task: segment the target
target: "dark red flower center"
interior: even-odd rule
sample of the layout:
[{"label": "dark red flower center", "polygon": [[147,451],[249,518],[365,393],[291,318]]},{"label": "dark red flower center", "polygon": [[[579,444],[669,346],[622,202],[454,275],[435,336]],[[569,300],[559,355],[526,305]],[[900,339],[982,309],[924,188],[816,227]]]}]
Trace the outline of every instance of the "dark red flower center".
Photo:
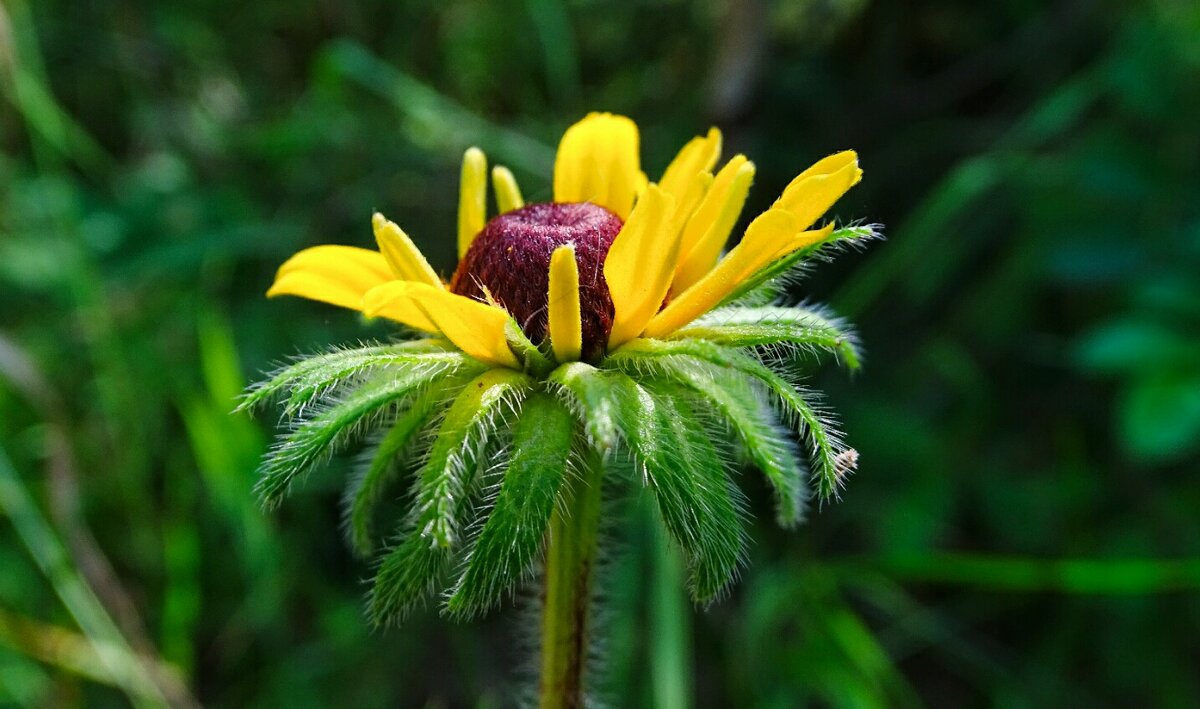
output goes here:
[{"label": "dark red flower center", "polygon": [[548,271],[552,252],[560,245],[574,244],[579,275],[583,352],[584,359],[593,359],[602,353],[612,325],[613,305],[603,273],[604,260],[613,241],[623,225],[621,219],[602,207],[589,203],[548,203],[529,205],[493,218],[476,237],[453,275],[450,286],[454,293],[484,300],[484,288],[513,316],[533,342],[540,343],[547,337]]}]

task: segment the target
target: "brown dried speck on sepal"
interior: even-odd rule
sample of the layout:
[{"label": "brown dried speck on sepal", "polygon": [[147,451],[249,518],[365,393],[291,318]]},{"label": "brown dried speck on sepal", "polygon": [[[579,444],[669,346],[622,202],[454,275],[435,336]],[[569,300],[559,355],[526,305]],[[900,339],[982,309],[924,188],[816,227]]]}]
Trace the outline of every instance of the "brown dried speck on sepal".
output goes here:
[{"label": "brown dried speck on sepal", "polygon": [[603,273],[604,260],[613,241],[623,224],[619,218],[604,208],[590,203],[551,203],[530,205],[493,218],[473,241],[453,276],[449,287],[455,293],[485,301],[488,293],[513,316],[533,343],[542,342],[547,336],[548,273],[551,256],[556,247],[569,243],[574,244],[579,273],[583,352],[585,359],[595,359],[602,354],[612,325],[613,305]]}]

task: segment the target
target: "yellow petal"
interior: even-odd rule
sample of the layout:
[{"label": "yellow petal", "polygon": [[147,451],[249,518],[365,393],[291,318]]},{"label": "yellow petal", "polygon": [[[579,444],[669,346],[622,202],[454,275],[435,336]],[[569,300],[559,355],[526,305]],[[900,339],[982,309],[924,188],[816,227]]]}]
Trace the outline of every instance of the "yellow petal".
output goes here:
[{"label": "yellow petal", "polygon": [[761,215],[750,224],[742,240],[715,268],[672,301],[649,322],[644,333],[646,337],[663,337],[685,325],[714,307],[735,290],[737,286],[773,261],[797,249],[821,240],[833,230],[831,225],[815,232],[800,232],[797,218],[790,212],[780,209],[771,209]]},{"label": "yellow petal", "polygon": [[323,245],[302,250],[290,258],[278,269],[275,281],[267,293],[268,298],[283,295],[295,295],[359,311],[362,295],[373,287],[395,279],[386,261],[380,253],[355,247],[335,245]]},{"label": "yellow petal", "polygon": [[711,187],[685,227],[681,240],[680,250],[681,256],[672,289],[675,293],[680,293],[695,283],[715,265],[742,210],[755,173],[755,165],[739,154],[729,161],[717,174]]},{"label": "yellow petal", "polygon": [[474,238],[483,228],[486,222],[487,164],[485,154],[475,146],[464,152],[460,181],[460,194],[458,220],[458,253],[460,260],[466,252]]},{"label": "yellow petal", "polygon": [[608,344],[611,349],[639,335],[647,323],[659,309],[668,291],[678,255],[679,234],[670,234],[670,223],[674,208],[674,200],[655,185],[651,184],[614,240],[605,260],[604,273],[614,306],[614,317]]},{"label": "yellow petal", "polygon": [[519,364],[507,344],[505,328],[510,318],[506,312],[496,307],[422,283],[395,281],[380,286],[367,293],[363,300],[363,310],[367,315],[385,314],[390,308],[411,306],[420,310],[443,335],[468,355],[480,360],[502,366],[518,368]]},{"label": "yellow petal", "polygon": [[860,181],[862,173],[858,166],[856,154],[852,151],[845,151],[823,159],[802,173],[790,183],[773,207],[786,210],[794,214],[803,228],[812,224],[832,206],[843,194]]},{"label": "yellow petal", "polygon": [[[692,176],[681,194],[675,196],[675,207],[671,221],[672,235],[681,235],[684,227],[689,221],[711,187],[714,181],[713,175],[707,171],[701,171]],[[682,241],[679,248],[682,254]]]},{"label": "yellow petal", "polygon": [[680,200],[690,184],[692,177],[699,172],[711,171],[719,157],[722,145],[722,136],[719,130],[713,126],[708,132],[707,136],[694,138],[685,145],[666,169],[659,184],[665,192]]},{"label": "yellow petal", "polygon": [[441,333],[440,329],[417,302],[411,299],[398,298],[385,302],[373,303],[378,306],[367,312],[366,298],[377,289],[393,284],[408,283],[404,281],[391,281],[367,292],[360,299],[361,307],[364,313],[371,317],[381,317],[401,323],[411,328],[431,333]]},{"label": "yellow petal", "polygon": [[443,287],[441,280],[420,251],[404,231],[377,212],[372,219],[374,233],[380,250],[396,279],[426,283],[439,288]]},{"label": "yellow petal", "polygon": [[573,244],[566,244],[555,249],[550,260],[548,295],[548,327],[553,351],[558,362],[579,360],[582,346],[582,328],[578,268]]},{"label": "yellow petal", "polygon": [[608,209],[624,219],[628,217],[639,189],[645,184],[645,177],[640,168],[639,135],[636,124],[627,117],[604,113],[592,113],[569,128],[564,134],[558,148],[554,171],[554,202],[592,202]]},{"label": "yellow petal", "polygon": [[524,207],[524,201],[514,175],[507,167],[497,165],[492,170],[492,179],[499,213],[501,214]]}]

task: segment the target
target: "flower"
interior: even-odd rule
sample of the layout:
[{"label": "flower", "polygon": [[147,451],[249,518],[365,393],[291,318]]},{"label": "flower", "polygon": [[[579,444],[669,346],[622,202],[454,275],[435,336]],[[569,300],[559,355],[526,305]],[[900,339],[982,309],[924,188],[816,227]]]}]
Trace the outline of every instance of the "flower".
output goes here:
[{"label": "flower", "polygon": [[[486,219],[488,164],[475,147],[464,155],[458,221],[459,266],[448,282],[440,278],[404,230],[378,213],[372,218],[378,251],[332,244],[303,250],[284,263],[267,295],[297,295],[396,321],[424,338],[333,351],[299,360],[247,392],[243,409],[280,397],[289,427],[264,460],[258,490],[267,506],[277,505],[297,479],[329,455],[365,438],[368,450],[362,470],[347,489],[346,524],[353,547],[365,555],[384,548],[370,601],[376,622],[398,619],[438,590],[445,590],[445,610],[463,617],[487,610],[545,563],[547,614],[572,610],[561,595],[586,587],[604,488],[645,487],[652,492],[664,525],[687,559],[693,599],[706,603],[726,590],[744,559],[743,498],[731,480],[742,461],[762,471],[775,491],[778,522],[790,526],[803,519],[810,477],[821,500],[833,497],[858,459],[797,377],[812,355],[827,352],[852,369],[860,363],[855,337],[845,324],[819,307],[779,304],[786,284],[805,262],[877,236],[873,227],[813,226],[862,175],[852,150],[825,157],[795,178],[722,257],[755,175],[754,163],[737,154],[715,172],[723,137],[715,128],[687,143],[655,183],[641,170],[638,127],[626,117],[595,112],[569,128],[560,142],[553,177],[554,203],[525,205],[513,175],[501,166],[490,171],[499,215]],[[375,532],[375,518],[408,472],[413,471],[408,510],[391,535]],[[807,445],[802,455],[786,422]]]},{"label": "flower", "polygon": [[792,181],[771,208],[752,221],[737,246],[719,258],[744,205],[755,170],[754,164],[738,154],[713,175],[721,150],[722,134],[715,128],[685,145],[656,183],[649,183],[640,166],[638,128],[629,118],[595,112],[569,128],[559,146],[554,172],[554,204],[525,206],[511,172],[500,166],[492,171],[500,214],[486,224],[486,157],[475,147],[464,155],[458,223],[459,267],[449,284],[443,282],[405,231],[378,213],[372,219],[379,252],[347,246],[322,245],[301,251],[282,265],[268,295],[296,295],[395,320],[411,328],[444,337],[470,356],[494,365],[520,369],[525,365],[509,345],[509,322],[512,317],[534,342],[547,339],[556,361],[595,360],[638,337],[665,338],[710,311],[771,264],[829,239],[833,225],[809,229],[861,176],[855,152],[846,150],[819,161]]}]

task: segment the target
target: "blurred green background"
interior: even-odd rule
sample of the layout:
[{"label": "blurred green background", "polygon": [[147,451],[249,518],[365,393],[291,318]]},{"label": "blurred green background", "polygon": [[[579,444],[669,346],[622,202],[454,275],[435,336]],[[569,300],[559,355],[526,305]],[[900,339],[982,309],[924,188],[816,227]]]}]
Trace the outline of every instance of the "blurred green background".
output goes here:
[{"label": "blurred green background", "polygon": [[835,208],[840,217],[885,223],[888,240],[817,271],[795,295],[827,301],[858,324],[869,358],[853,381],[831,367],[817,375],[863,459],[843,498],[791,534],[772,526],[768,491],[751,475],[742,476],[755,513],[751,564],[728,600],[691,612],[663,566],[650,528],[631,514],[607,573],[603,689],[612,706],[784,707],[805,706],[1200,706],[1200,5],[1193,0],[998,2],[831,0],[708,2],[572,0],[282,3],[0,0],[0,704],[18,706],[507,706],[529,676],[525,601],[472,625],[451,625],[430,612],[397,630],[372,632],[361,612],[369,566],[349,554],[339,527],[339,482],[353,461],[337,461],[277,515],[261,514],[249,490],[273,421],[229,415],[239,389],[285,357],[388,332],[320,303],[262,298],[276,266],[297,249],[320,243],[370,244],[369,215],[378,208],[405,226],[443,272],[452,269],[458,157],[472,143],[513,168],[530,200],[548,199],[553,147],[562,130],[589,109],[625,112],[641,122],[647,171],[657,174],[682,141],[714,123],[760,166],[751,208],[762,208],[809,162],[843,147],[859,150],[866,179]]}]

